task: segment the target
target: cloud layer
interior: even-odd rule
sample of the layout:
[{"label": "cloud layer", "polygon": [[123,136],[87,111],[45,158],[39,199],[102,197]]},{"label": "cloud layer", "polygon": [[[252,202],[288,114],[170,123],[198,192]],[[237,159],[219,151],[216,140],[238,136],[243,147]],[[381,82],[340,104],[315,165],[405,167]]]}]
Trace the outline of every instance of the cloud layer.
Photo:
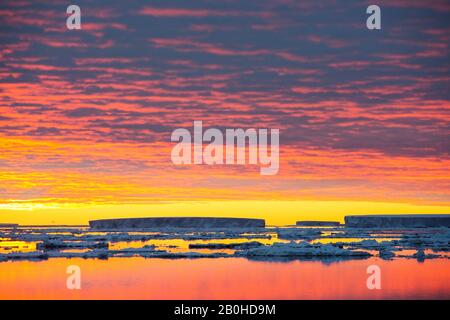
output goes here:
[{"label": "cloud layer", "polygon": [[[382,31],[368,31],[365,26],[367,4],[360,1],[296,1],[292,0],[226,1],[152,1],[150,6],[138,1],[111,1],[101,5],[93,1],[78,1],[82,14],[82,30],[66,30],[65,1],[5,1],[0,3],[0,176],[2,181],[0,202],[68,202],[135,203],[192,199],[354,199],[441,203],[450,203],[449,153],[450,149],[449,52],[450,30],[448,1],[378,1],[382,11]],[[230,128],[279,128],[281,133],[280,174],[272,177],[260,177],[258,166],[200,166],[176,167],[170,162],[170,134],[175,128],[192,126],[192,120],[202,120],[205,127]]]}]

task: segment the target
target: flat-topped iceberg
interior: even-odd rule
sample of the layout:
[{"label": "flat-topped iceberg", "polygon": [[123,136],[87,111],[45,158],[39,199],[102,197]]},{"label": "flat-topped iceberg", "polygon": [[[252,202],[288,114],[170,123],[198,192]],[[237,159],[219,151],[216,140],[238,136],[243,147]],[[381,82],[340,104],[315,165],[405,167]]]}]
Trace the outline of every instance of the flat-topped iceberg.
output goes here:
[{"label": "flat-topped iceberg", "polygon": [[89,222],[90,227],[96,229],[117,229],[140,228],[169,228],[167,227],[176,228],[265,228],[265,221],[262,219],[236,218],[197,217],[157,217],[155,218],[134,218],[114,219],[94,220]]},{"label": "flat-topped iceberg", "polygon": [[400,228],[423,227],[450,227],[450,214],[435,214],[431,215],[419,214],[413,214],[409,215],[357,215],[345,216],[345,227],[366,228]]},{"label": "flat-topped iceberg", "polygon": [[298,226],[312,226],[316,227],[323,226],[339,226],[340,224],[340,222],[332,221],[297,221],[296,224]]}]

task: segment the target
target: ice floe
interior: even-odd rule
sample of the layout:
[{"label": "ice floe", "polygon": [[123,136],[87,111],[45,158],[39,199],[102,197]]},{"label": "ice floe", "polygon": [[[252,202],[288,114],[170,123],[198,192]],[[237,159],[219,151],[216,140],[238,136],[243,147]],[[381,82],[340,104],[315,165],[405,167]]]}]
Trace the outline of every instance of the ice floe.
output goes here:
[{"label": "ice floe", "polygon": [[340,248],[330,244],[311,244],[302,240],[302,242],[278,243],[271,245],[252,248],[238,252],[237,255],[248,256],[263,256],[268,257],[272,256],[277,257],[295,257],[328,256],[337,257],[335,256],[343,257],[347,256],[356,257],[368,257],[372,255],[367,252]]},{"label": "ice floe", "polygon": [[244,249],[256,247],[264,245],[262,243],[255,241],[250,241],[252,242],[234,243],[197,243],[189,244],[189,248],[192,249]]}]

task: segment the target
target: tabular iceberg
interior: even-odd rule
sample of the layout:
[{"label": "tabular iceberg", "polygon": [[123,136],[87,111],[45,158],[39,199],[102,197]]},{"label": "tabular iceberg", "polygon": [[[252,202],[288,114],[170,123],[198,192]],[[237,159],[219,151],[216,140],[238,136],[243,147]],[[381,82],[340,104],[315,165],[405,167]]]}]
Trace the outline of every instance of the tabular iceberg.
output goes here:
[{"label": "tabular iceberg", "polygon": [[347,216],[344,217],[346,227],[367,228],[381,228],[426,227],[450,227],[450,214],[435,214],[431,215],[415,214],[409,215],[369,215]]},{"label": "tabular iceberg", "polygon": [[298,226],[339,226],[340,224],[339,222],[331,221],[297,221],[296,224]]},{"label": "tabular iceberg", "polygon": [[96,229],[110,229],[145,228],[265,228],[265,220],[261,219],[235,218],[196,217],[158,217],[156,218],[134,218],[114,219],[94,220],[89,222],[90,227]]}]

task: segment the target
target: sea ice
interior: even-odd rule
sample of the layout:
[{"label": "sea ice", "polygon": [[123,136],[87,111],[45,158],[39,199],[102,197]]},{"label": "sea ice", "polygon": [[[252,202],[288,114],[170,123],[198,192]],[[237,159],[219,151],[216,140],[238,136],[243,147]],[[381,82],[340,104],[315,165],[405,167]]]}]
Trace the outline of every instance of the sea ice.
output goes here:
[{"label": "sea ice", "polygon": [[321,230],[319,229],[307,228],[280,228],[277,230],[278,238],[281,239],[287,240],[304,239],[312,239],[319,238],[321,235]]},{"label": "sea ice", "polygon": [[346,257],[344,256],[361,257],[367,257],[371,255],[368,252],[343,249],[329,244],[313,244],[303,241],[299,243],[295,242],[285,243],[275,243],[272,245],[253,248],[241,251],[237,255],[250,256],[263,256],[286,257],[294,257],[335,256]]}]

